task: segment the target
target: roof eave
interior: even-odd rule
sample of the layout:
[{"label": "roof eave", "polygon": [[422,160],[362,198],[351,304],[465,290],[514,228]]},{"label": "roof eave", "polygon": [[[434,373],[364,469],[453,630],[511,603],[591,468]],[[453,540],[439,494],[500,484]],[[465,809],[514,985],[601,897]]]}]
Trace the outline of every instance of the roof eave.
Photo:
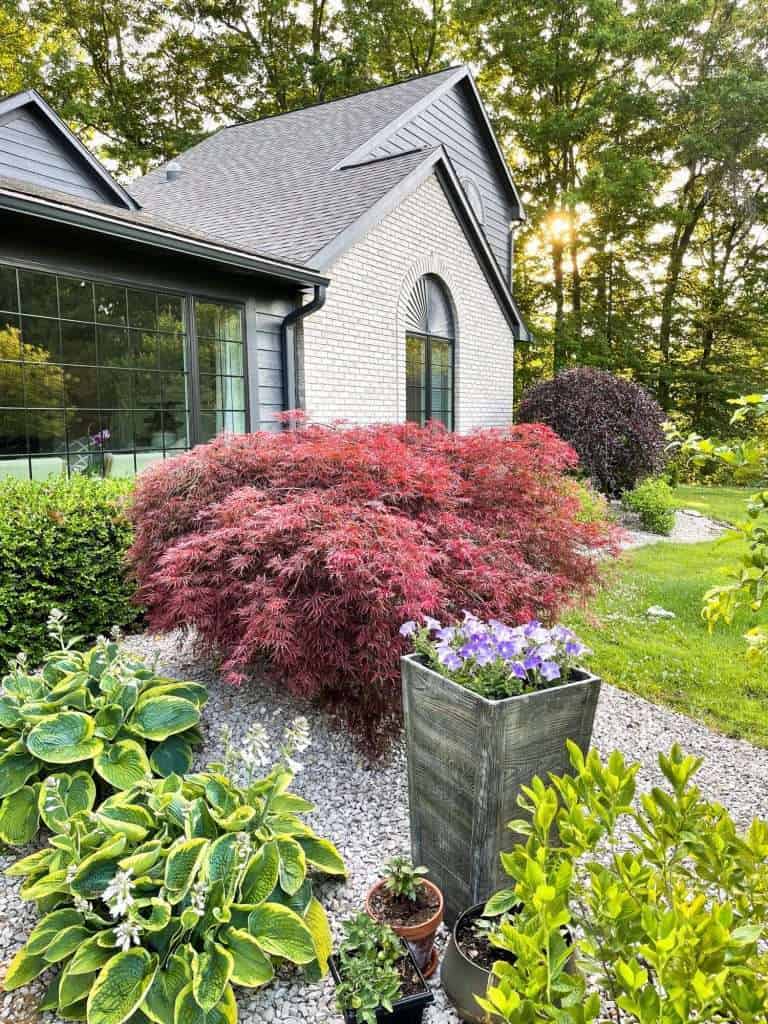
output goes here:
[{"label": "roof eave", "polygon": [[209,261],[238,270],[292,282],[302,285],[329,285],[329,279],[316,271],[299,265],[252,254],[146,225],[127,222],[96,213],[16,192],[0,187],[0,209],[29,215],[63,225],[71,226],[121,240],[143,244],[164,250]]},{"label": "roof eave", "polygon": [[28,89],[0,100],[0,116],[25,106],[32,105],[39,111],[76,151],[104,187],[126,208],[134,211],[140,209],[140,205],[123,186],[118,183],[104,166],[78,138],[38,92],[34,89]]},{"label": "roof eave", "polygon": [[428,152],[424,160],[373,205],[311,257],[312,263],[321,270],[328,270],[336,260],[362,237],[389,212],[398,206],[405,196],[411,193],[433,172],[438,173],[457,217],[467,233],[473,249],[516,339],[523,341],[530,341],[530,334],[518,309],[475,214],[468,202],[450,161],[441,146]]}]

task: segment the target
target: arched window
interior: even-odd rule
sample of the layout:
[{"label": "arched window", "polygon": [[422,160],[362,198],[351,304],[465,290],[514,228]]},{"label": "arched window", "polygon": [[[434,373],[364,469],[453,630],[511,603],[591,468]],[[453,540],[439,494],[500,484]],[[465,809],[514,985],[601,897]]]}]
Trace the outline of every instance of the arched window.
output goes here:
[{"label": "arched window", "polygon": [[455,328],[450,298],[442,282],[435,275],[425,275],[418,280],[409,298],[406,313],[406,420],[423,424],[430,420],[439,420],[449,429],[453,429],[454,413],[454,399],[453,376]]}]

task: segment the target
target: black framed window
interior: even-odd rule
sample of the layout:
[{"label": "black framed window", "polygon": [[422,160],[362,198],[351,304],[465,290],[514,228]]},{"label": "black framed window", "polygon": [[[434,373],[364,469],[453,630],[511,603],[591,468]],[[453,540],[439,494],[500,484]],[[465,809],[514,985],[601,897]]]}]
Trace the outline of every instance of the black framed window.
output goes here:
[{"label": "black framed window", "polygon": [[151,462],[177,453],[190,446],[190,389],[184,297],[178,295],[0,264],[0,475],[39,479],[66,472],[129,477]]},{"label": "black framed window", "polygon": [[423,424],[431,420],[442,422],[449,430],[454,428],[454,352],[455,330],[451,301],[443,283],[433,275],[426,275],[417,282],[409,299],[406,314],[406,420]]},{"label": "black framed window", "polygon": [[244,433],[247,429],[247,413],[243,311],[242,305],[216,302],[196,298],[195,303],[195,321],[197,345],[199,392],[199,441],[207,441],[221,433]]}]

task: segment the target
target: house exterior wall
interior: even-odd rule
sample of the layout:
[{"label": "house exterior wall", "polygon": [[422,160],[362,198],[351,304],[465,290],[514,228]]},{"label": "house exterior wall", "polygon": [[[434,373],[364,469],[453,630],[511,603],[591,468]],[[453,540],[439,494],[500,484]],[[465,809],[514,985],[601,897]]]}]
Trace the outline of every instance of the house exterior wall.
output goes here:
[{"label": "house exterior wall", "polygon": [[518,216],[517,206],[509,197],[506,179],[499,168],[483,127],[470,99],[468,82],[463,80],[435,100],[423,111],[372,151],[372,157],[382,157],[424,146],[443,146],[451,161],[462,184],[468,179],[476,185],[482,198],[483,214],[482,229],[505,277],[509,280],[509,222]]},{"label": "house exterior wall", "polygon": [[432,175],[328,268],[331,282],[325,307],[304,321],[301,375],[305,408],[312,419],[321,423],[343,418],[356,423],[400,422],[405,420],[405,309],[412,287],[422,274],[436,274],[446,284],[454,305],[456,322],[455,361],[455,429],[463,433],[479,427],[502,426],[511,421],[513,397],[513,334],[437,178]]}]

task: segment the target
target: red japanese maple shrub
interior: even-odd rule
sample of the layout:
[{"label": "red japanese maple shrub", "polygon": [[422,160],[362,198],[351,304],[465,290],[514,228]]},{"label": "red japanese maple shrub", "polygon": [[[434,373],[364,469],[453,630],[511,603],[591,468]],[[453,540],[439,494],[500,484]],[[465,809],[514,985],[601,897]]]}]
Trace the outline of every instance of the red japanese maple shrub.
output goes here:
[{"label": "red japanese maple shrub", "polygon": [[576,453],[547,427],[535,425],[456,436],[435,425],[423,429],[410,424],[361,428],[306,426],[294,431],[221,438],[150,470],[140,477],[132,513],[137,534],[131,555],[152,629],[194,628],[202,645],[222,655],[225,675],[231,682],[244,680],[250,667],[266,658],[292,691],[321,699],[337,711],[370,752],[380,752],[400,727],[399,657],[406,645],[397,632],[402,622],[428,614],[453,620],[467,607],[482,618],[494,617],[513,623],[536,617],[551,620],[564,605],[592,589],[598,578],[599,554],[613,545],[612,528],[606,523],[580,523],[578,502],[563,476],[577,464]]}]

